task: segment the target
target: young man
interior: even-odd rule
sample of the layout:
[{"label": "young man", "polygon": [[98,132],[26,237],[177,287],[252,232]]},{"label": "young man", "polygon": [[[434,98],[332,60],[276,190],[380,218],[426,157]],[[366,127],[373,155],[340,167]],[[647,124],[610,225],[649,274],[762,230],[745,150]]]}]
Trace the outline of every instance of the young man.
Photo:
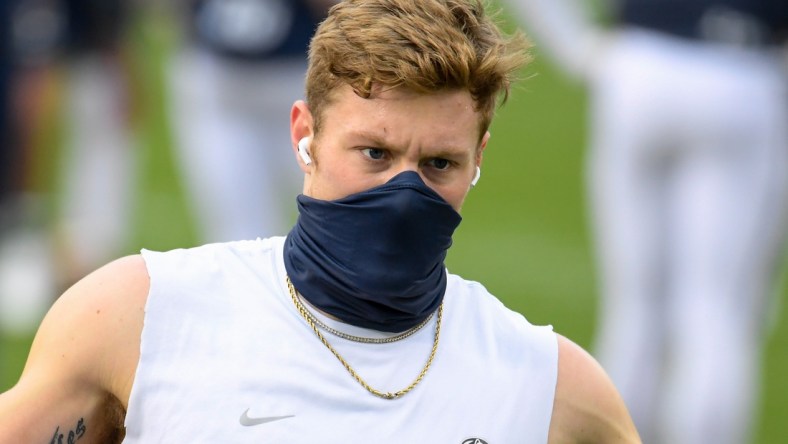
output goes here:
[{"label": "young man", "polygon": [[125,442],[313,442],[546,443],[635,443],[640,441],[623,403],[605,373],[586,352],[546,327],[535,327],[504,307],[479,284],[447,273],[443,263],[464,200],[478,173],[497,97],[508,90],[511,77],[525,60],[522,39],[505,39],[478,2],[465,0],[348,0],[333,8],[311,43],[306,102],[297,101],[291,111],[291,135],[296,159],[305,176],[303,195],[298,196],[299,221],[287,237],[229,243],[123,258],[98,270],[67,291],[44,320],[19,384],[0,398],[0,436],[3,442],[112,442],[125,433]]}]

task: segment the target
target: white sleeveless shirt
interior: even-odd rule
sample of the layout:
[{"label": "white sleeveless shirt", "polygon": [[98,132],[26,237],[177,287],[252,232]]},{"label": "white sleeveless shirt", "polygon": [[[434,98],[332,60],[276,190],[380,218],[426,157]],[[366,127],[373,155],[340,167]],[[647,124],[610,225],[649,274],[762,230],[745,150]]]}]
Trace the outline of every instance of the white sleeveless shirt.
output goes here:
[{"label": "white sleeveless shirt", "polygon": [[[434,361],[422,381],[410,392],[397,400],[378,399],[361,386],[318,338],[297,310],[288,290],[283,259],[283,237],[260,240],[207,245],[198,248],[161,253],[142,251],[151,280],[141,340],[141,354],[128,406],[125,443],[284,443],[291,444],[362,443],[515,444],[547,442],[557,377],[557,341],[551,327],[534,327],[517,313],[506,308],[479,284],[449,274],[438,346]],[[385,393],[405,389],[422,371],[433,345],[437,315],[421,329],[408,338],[385,344],[359,343],[323,332],[327,340],[368,385]],[[352,335],[372,337],[382,333],[334,322],[332,327]]]}]

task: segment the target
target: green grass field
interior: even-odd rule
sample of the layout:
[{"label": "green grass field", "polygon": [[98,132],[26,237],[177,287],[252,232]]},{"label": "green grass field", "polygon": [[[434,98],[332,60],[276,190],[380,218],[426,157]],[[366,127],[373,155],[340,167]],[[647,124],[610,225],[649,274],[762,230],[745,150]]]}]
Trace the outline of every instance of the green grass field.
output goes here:
[{"label": "green grass field", "polygon": [[[585,97],[583,89],[564,81],[541,56],[522,74],[529,79],[518,86],[507,105],[501,109],[491,129],[492,138],[485,155],[481,181],[468,198],[463,213],[464,219],[448,257],[450,271],[483,283],[509,306],[523,313],[534,324],[553,324],[556,330],[586,347],[590,346],[594,331],[597,296],[593,251],[587,227],[584,180],[585,132]],[[170,138],[166,128],[161,79],[158,71],[164,51],[159,43],[167,40],[167,31],[149,24],[136,32],[137,49],[145,62],[140,78],[144,88],[141,163],[140,183],[133,241],[128,250],[135,251],[142,247],[161,249],[192,245],[195,241],[193,224],[169,150]],[[756,443],[788,443],[788,423],[784,419],[788,406],[788,383],[784,377],[788,372],[788,322],[778,324],[769,339],[764,357],[763,394]],[[31,338],[0,337],[0,392],[11,386],[20,372]],[[788,320],[785,305],[780,305],[781,319]],[[787,292],[784,285],[779,298],[784,301]]]}]

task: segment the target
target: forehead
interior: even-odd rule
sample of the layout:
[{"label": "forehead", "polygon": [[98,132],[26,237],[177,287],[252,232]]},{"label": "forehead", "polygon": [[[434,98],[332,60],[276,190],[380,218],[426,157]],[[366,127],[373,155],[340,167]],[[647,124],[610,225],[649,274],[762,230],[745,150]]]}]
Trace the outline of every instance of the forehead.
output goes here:
[{"label": "forehead", "polygon": [[476,108],[476,104],[469,92],[464,90],[449,90],[426,94],[416,92],[402,88],[396,88],[385,90],[373,90],[373,94],[368,98],[359,97],[349,86],[342,86],[333,92],[330,104],[325,109],[322,118],[326,130],[333,133],[355,133],[374,134],[379,138],[393,139],[400,143],[412,143],[416,137],[423,143],[434,143],[449,144],[455,146],[476,145],[481,138],[481,129],[482,115]]}]

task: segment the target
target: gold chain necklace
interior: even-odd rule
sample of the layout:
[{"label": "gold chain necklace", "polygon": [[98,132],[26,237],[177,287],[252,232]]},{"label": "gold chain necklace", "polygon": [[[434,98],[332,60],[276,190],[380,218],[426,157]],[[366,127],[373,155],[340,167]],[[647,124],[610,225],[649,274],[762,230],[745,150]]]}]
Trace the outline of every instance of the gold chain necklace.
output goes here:
[{"label": "gold chain necklace", "polygon": [[438,346],[442,316],[443,304],[439,305],[433,345],[426,364],[417,377],[410,385],[403,389],[395,392],[382,392],[373,388],[360,377],[350,365],[330,344],[320,332],[318,327],[304,305],[298,298],[296,291],[288,276],[286,280],[291,297],[298,311],[315,333],[320,340],[334,355],[346,369],[354,379],[370,393],[381,398],[388,399],[396,399],[405,395],[418,385],[427,373],[434,359]]}]

